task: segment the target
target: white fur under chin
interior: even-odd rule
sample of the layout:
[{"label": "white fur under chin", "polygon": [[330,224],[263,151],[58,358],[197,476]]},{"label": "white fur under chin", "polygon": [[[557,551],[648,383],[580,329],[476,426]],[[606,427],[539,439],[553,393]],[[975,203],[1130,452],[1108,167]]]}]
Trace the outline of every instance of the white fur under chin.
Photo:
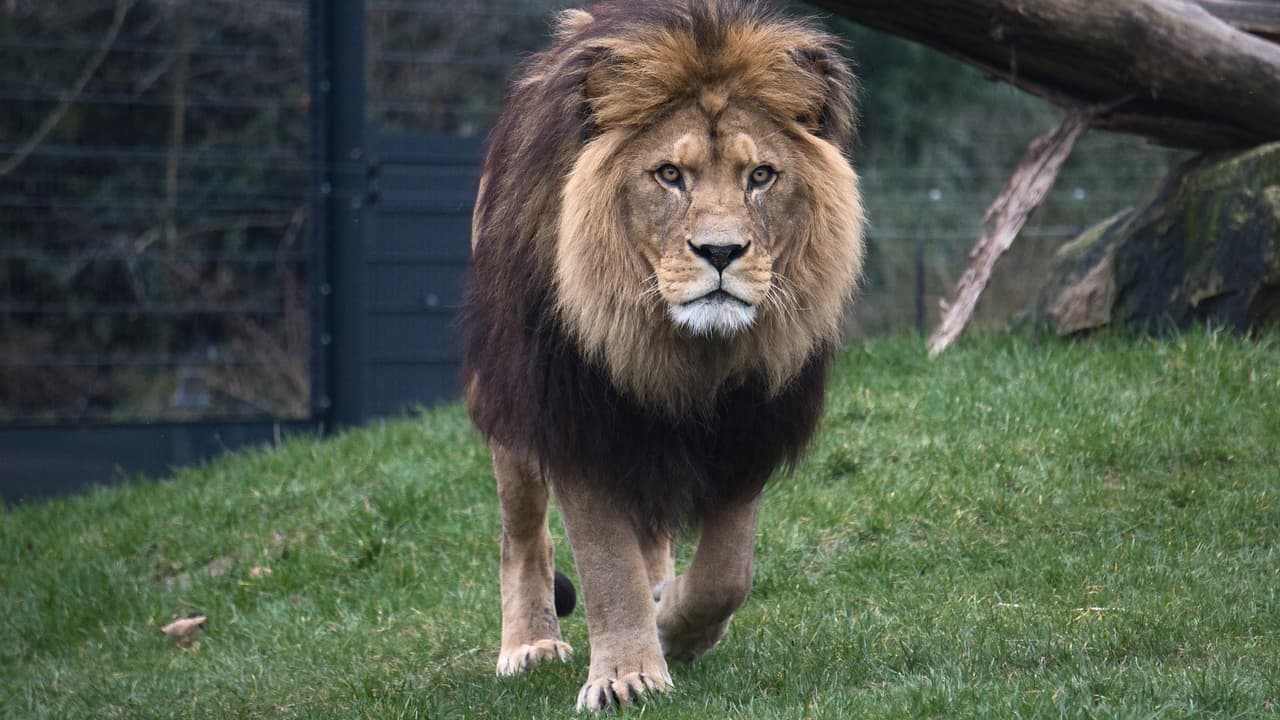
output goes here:
[{"label": "white fur under chin", "polygon": [[750,327],[755,321],[757,312],[755,307],[727,298],[703,298],[684,304],[667,306],[669,317],[678,325],[700,336],[711,336],[730,337]]}]

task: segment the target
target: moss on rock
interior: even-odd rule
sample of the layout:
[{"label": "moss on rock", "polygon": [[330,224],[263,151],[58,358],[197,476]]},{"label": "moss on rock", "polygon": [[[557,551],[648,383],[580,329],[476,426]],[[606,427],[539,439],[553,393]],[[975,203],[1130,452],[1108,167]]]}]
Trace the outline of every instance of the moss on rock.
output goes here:
[{"label": "moss on rock", "polygon": [[1142,207],[1116,216],[1088,230],[1058,252],[1032,315],[1064,335],[1115,323],[1150,331],[1180,328],[1202,321],[1239,330],[1280,324],[1280,142],[1233,155],[1202,156],[1181,166],[1167,177],[1151,201]]}]

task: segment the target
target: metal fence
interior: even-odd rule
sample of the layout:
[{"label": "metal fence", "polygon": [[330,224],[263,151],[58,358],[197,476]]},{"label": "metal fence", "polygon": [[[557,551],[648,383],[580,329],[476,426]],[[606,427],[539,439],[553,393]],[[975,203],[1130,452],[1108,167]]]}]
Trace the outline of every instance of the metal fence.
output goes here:
[{"label": "metal fence", "polygon": [[308,279],[310,167],[309,162],[305,6],[232,0],[186,3],[125,1],[10,4],[0,36],[0,100],[8,105],[0,126],[0,260],[5,271],[0,278],[0,424],[113,423],[308,417]]}]

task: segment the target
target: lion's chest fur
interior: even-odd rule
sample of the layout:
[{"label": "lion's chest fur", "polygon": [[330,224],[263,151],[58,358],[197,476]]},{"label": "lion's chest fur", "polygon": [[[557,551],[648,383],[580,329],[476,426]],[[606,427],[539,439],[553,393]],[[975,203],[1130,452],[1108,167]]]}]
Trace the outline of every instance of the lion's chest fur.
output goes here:
[{"label": "lion's chest fur", "polygon": [[[599,361],[589,360],[552,314],[542,313],[552,289],[548,287],[521,298],[505,298],[506,302],[472,303],[468,356],[467,380],[485,391],[468,393],[469,410],[478,427],[493,440],[539,464],[558,488],[585,482],[608,490],[642,528],[672,528],[705,515],[723,505],[758,492],[778,464],[795,460],[810,439],[821,413],[829,350],[817,348],[785,387],[773,392],[765,378],[750,375],[724,381],[710,392],[702,384],[723,375],[722,361],[704,349],[685,358],[702,369],[688,375],[692,393],[703,399],[695,410],[672,413],[643,404],[622,387]],[[498,321],[489,314],[515,313],[523,322]]]}]

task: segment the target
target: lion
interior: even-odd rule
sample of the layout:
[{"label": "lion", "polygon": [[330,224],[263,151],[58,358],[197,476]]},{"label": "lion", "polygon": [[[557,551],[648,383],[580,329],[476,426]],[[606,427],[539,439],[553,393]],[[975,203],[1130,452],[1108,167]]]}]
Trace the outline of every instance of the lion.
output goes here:
[{"label": "lion", "polygon": [[[845,153],[854,135],[853,79],[832,36],[757,2],[742,0],[616,0],[561,14],[552,47],[528,60],[490,137],[473,218],[473,260],[461,313],[465,338],[462,382],[469,414],[490,445],[499,498],[502,629],[497,674],[514,675],[545,661],[570,659],[555,613],[552,539],[548,529],[548,501],[554,493],[581,581],[590,645],[589,671],[576,701],[579,710],[626,705],[673,687],[667,659],[690,660],[715,647],[752,586],[754,537],[762,489],[776,469],[796,463],[820,421],[828,365],[839,343],[842,320],[862,270],[864,217],[856,174]],[[687,570],[674,573],[673,538],[696,530],[699,542]]]}]

